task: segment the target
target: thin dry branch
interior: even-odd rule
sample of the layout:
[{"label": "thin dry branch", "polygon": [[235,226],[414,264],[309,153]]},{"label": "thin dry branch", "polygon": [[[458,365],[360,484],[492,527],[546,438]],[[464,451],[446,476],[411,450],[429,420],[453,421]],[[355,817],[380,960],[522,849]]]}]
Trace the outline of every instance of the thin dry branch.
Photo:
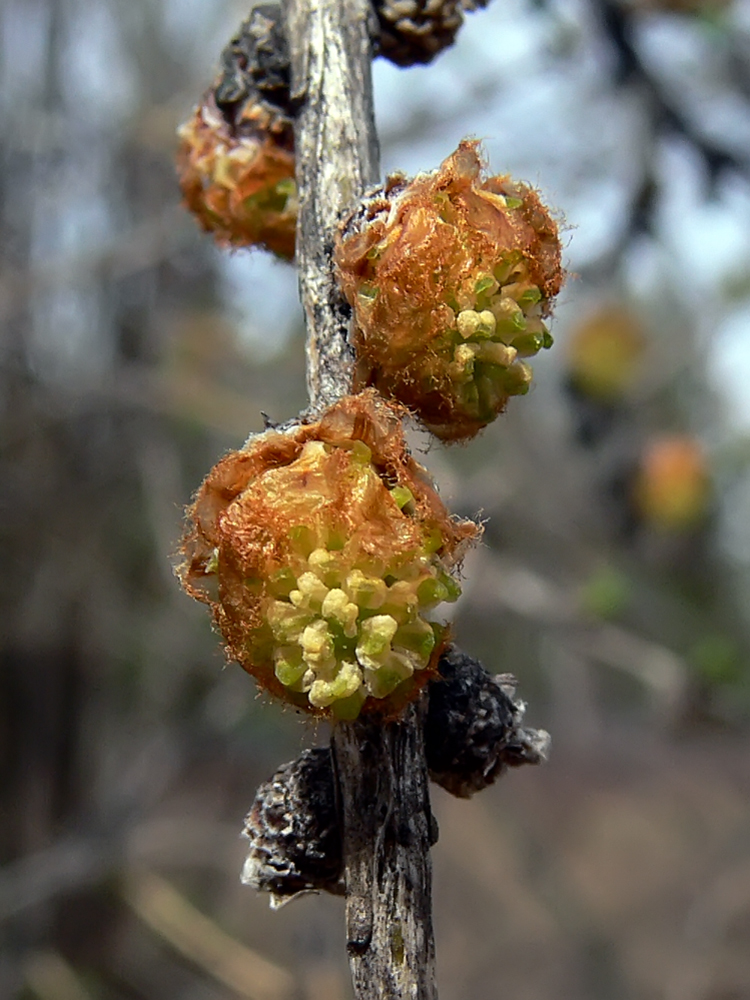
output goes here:
[{"label": "thin dry branch", "polygon": [[125,899],[140,919],[181,954],[202,968],[232,991],[246,1000],[289,1000],[295,993],[295,982],[290,973],[238,942],[200,912],[167,881],[151,872],[132,873],[127,880],[124,889]]},{"label": "thin dry branch", "polygon": [[[292,100],[299,108],[294,132],[300,209],[297,244],[301,297],[307,321],[308,386],[313,414],[351,391],[353,359],[349,339],[350,311],[335,282],[332,257],[335,233],[342,217],[378,178],[378,154],[373,111],[371,77],[370,6],[363,0],[287,0],[285,7],[287,34],[292,63]],[[357,1000],[391,997],[435,1000],[434,947],[431,920],[431,866],[429,851],[434,826],[429,805],[427,773],[419,706],[414,704],[399,722],[361,721],[336,725],[332,743],[338,782],[347,904],[347,943]]]},{"label": "thin dry branch", "polygon": [[295,128],[295,153],[300,210],[296,254],[299,270],[300,293],[307,324],[308,387],[312,412],[320,411],[350,391],[353,355],[349,341],[350,309],[335,281],[332,258],[335,233],[343,214],[354,205],[367,188],[378,181],[379,155],[375,130],[370,67],[372,56],[368,19],[372,12],[366,0],[341,0],[319,4],[311,0],[287,0],[285,7],[292,71],[292,102],[299,107]]}]

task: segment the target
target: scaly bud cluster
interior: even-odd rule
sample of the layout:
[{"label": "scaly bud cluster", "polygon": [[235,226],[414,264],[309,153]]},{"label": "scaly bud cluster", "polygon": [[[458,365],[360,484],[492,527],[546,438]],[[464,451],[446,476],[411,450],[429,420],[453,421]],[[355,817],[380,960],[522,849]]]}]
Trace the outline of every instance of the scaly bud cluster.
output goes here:
[{"label": "scaly bud cluster", "polygon": [[359,386],[374,385],[381,393],[402,403],[415,413],[434,434],[447,441],[470,438],[503,411],[510,396],[527,393],[533,373],[525,360],[553,343],[544,321],[563,280],[557,227],[534,190],[505,176],[483,177],[476,142],[464,141],[436,172],[407,181],[402,175],[391,178],[381,195],[370,199],[346,224],[337,244],[336,257],[342,288],[354,312]]},{"label": "scaly bud cluster", "polygon": [[288,434],[268,432],[218,463],[204,482],[189,513],[192,524],[185,545],[184,586],[194,596],[210,605],[229,652],[267,689],[307,711],[354,719],[362,709],[393,713],[414,696],[433,670],[445,641],[445,630],[427,617],[440,602],[455,601],[461,592],[452,572],[467,542],[479,533],[476,524],[451,520],[421,467],[406,453],[398,410],[370,391],[339,401],[315,424],[299,426]]},{"label": "scaly bud cluster", "polygon": [[289,63],[277,5],[258,6],[222,55],[223,71],[186,123],[177,131],[181,141],[177,163],[180,182],[186,204],[204,229],[213,233],[219,244],[235,247],[262,246],[287,259],[294,257],[297,211],[292,121],[289,112]]}]

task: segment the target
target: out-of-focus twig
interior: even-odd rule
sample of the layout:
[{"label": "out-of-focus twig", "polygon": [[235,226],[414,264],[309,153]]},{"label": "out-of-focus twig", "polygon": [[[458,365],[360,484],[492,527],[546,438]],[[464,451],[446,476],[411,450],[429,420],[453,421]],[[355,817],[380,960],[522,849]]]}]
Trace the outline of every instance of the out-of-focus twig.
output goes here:
[{"label": "out-of-focus twig", "polygon": [[89,885],[97,881],[111,870],[114,849],[112,844],[96,838],[72,837],[57,842],[48,848],[19,859],[0,870],[0,921],[10,918],[63,892]]},{"label": "out-of-focus twig", "polygon": [[662,709],[673,711],[681,704],[686,689],[687,669],[680,657],[671,650],[612,623],[583,617],[574,597],[575,589],[565,588],[536,572],[514,561],[486,553],[480,578],[472,588],[471,598],[475,605],[498,606],[556,629],[556,639],[578,654],[634,676],[650,691]]},{"label": "out-of-focus twig", "polygon": [[25,969],[25,979],[27,988],[40,1000],[92,1000],[92,995],[85,987],[81,979],[68,962],[56,951],[34,952],[27,961]]},{"label": "out-of-focus twig", "polygon": [[7,271],[0,279],[0,320],[6,322],[31,298],[51,286],[72,284],[84,277],[88,280],[94,274],[105,272],[110,279],[121,279],[131,274],[152,268],[195,238],[193,231],[184,218],[184,212],[179,206],[171,205],[156,217],[147,219],[134,226],[128,233],[122,233],[95,249],[80,253],[69,253],[45,262],[41,262],[26,270]]},{"label": "out-of-focus twig", "polygon": [[124,864],[156,864],[174,867],[215,867],[226,871],[226,852],[237,845],[236,828],[212,822],[193,822],[188,830],[182,820],[161,819],[142,822],[129,829],[120,826],[121,841],[106,830],[101,834],[60,839],[44,850],[31,853],[0,869],[0,923],[59,895],[99,883],[121,870]]},{"label": "out-of-focus twig", "polygon": [[727,170],[747,176],[750,172],[750,160],[720,146],[693,124],[688,115],[669,98],[660,82],[649,69],[640,54],[635,38],[633,13],[628,11],[627,6],[617,0],[595,0],[607,36],[618,59],[617,72],[619,82],[625,83],[632,82],[643,90],[649,102],[652,115],[657,128],[676,134],[690,144],[703,157],[712,185]]},{"label": "out-of-focus twig", "polygon": [[286,1000],[294,994],[295,981],[290,973],[234,939],[198,910],[167,881],[150,872],[132,873],[125,882],[124,895],[128,904],[141,920],[182,955],[234,992],[247,1000]]}]

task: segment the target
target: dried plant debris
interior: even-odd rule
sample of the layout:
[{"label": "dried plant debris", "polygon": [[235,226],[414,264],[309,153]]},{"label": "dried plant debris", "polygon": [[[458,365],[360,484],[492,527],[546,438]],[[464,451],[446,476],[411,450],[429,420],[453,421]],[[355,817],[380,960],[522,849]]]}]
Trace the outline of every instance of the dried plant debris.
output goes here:
[{"label": "dried plant debris", "polygon": [[210,231],[221,245],[233,247],[261,246],[288,260],[294,256],[297,213],[293,127],[289,102],[290,61],[281,25],[280,8],[275,4],[256,7],[222,55],[222,73],[178,132],[180,143],[177,160],[179,178],[186,205],[206,231]]},{"label": "dried plant debris", "polygon": [[228,121],[234,121],[247,101],[265,102],[271,112],[290,121],[292,117],[290,98],[290,58],[282,24],[281,7],[275,3],[255,6],[250,15],[222,53],[221,62],[222,73],[215,87],[216,104]]},{"label": "dried plant debris", "polygon": [[523,727],[525,704],[515,698],[515,679],[510,675],[491,676],[479,662],[450,645],[439,660],[439,678],[434,679],[429,688],[429,707],[425,725],[425,751],[431,779],[454,795],[466,798],[495,782],[509,767],[539,763],[546,758],[550,737],[545,731]]},{"label": "dried plant debris", "polygon": [[472,11],[485,6],[488,0],[384,0],[375,0],[374,5],[378,27],[374,40],[377,54],[402,67],[429,63],[443,50],[453,44],[464,18],[464,11]]},{"label": "dried plant debris", "polygon": [[336,261],[342,288],[354,312],[358,387],[370,385],[412,410],[434,434],[446,441],[468,439],[502,412],[511,396],[527,393],[533,373],[525,360],[553,343],[545,322],[563,280],[558,227],[534,190],[505,176],[484,176],[476,141],[464,141],[437,171],[409,180],[400,175],[390,178],[383,190],[370,197],[345,223],[336,245]]},{"label": "dried plant debris", "polygon": [[191,595],[210,605],[230,658],[238,660],[264,689],[314,714],[353,719],[362,711],[397,715],[434,671],[448,631],[429,614],[442,602],[455,601],[461,592],[455,573],[467,545],[480,534],[476,524],[451,518],[423,470],[406,451],[402,426],[403,412],[370,391],[343,399],[312,424],[298,425],[285,434],[270,430],[221,460],[208,475],[188,513],[189,525],[184,544],[183,584]]},{"label": "dried plant debris", "polygon": [[[538,763],[547,757],[549,734],[522,727],[524,704],[515,699],[515,680],[509,675],[490,676],[479,663],[450,645],[439,659],[439,676],[430,681],[428,711],[425,720],[425,749],[431,778],[454,795],[466,798],[492,784],[510,767]],[[274,909],[302,892],[323,891],[338,895],[344,893],[342,851],[331,748],[306,749],[298,759],[281,767],[258,790],[243,831],[250,843],[241,881],[258,890],[270,893]]]},{"label": "dried plant debris", "polygon": [[241,877],[243,883],[271,894],[271,906],[275,908],[302,892],[323,890],[336,894],[343,894],[342,865],[342,849],[337,815],[333,769],[330,748],[306,749],[298,759],[279,768],[271,778],[259,787],[252,807],[246,819],[243,835],[251,842]]}]

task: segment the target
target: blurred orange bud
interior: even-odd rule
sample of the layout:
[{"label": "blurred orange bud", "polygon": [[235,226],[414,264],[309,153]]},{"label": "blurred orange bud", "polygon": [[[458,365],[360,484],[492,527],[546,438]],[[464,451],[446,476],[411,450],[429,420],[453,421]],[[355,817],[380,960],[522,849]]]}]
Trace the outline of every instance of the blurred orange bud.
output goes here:
[{"label": "blurred orange bud", "polygon": [[653,440],[643,453],[634,488],[634,498],[638,509],[645,520],[656,528],[672,531],[686,530],[695,526],[707,516],[710,500],[710,480],[707,462],[703,450],[696,440],[688,436],[670,436]]},{"label": "blurred orange bud", "polygon": [[575,328],[569,340],[567,359],[570,376],[576,387],[586,395],[599,400],[611,402],[621,398],[630,388],[637,376],[646,348],[646,339],[638,319],[625,308],[617,306],[606,306],[598,310]]},{"label": "blurred orange bud", "polygon": [[434,434],[446,441],[470,438],[503,411],[510,396],[528,392],[532,369],[523,361],[553,343],[544,321],[563,280],[557,226],[533,189],[503,176],[484,177],[476,141],[464,141],[437,171],[408,180],[401,175],[390,178],[381,194],[371,198],[347,221],[337,243],[336,258],[342,289],[354,312],[358,387],[370,385],[412,410]]},{"label": "blurred orange bud", "polygon": [[315,423],[297,426],[285,434],[271,430],[224,458],[210,471],[189,511],[181,578],[187,592],[210,606],[230,658],[235,659],[268,690],[296,706],[319,715],[353,719],[361,710],[396,715],[434,672],[448,632],[427,617],[440,602],[456,600],[461,591],[452,574],[467,545],[480,533],[476,524],[451,518],[422,468],[407,454],[401,424],[403,413],[371,390],[339,401]]},{"label": "blurred orange bud", "polygon": [[212,232],[220,244],[233,247],[263,247],[286,259],[294,257],[297,214],[295,167],[291,123],[284,116],[272,113],[264,102],[247,101],[235,122],[228,123],[217,106],[214,91],[210,89],[189,120],[178,129],[180,144],[177,157],[178,175],[186,206],[194,214],[204,230]]}]

